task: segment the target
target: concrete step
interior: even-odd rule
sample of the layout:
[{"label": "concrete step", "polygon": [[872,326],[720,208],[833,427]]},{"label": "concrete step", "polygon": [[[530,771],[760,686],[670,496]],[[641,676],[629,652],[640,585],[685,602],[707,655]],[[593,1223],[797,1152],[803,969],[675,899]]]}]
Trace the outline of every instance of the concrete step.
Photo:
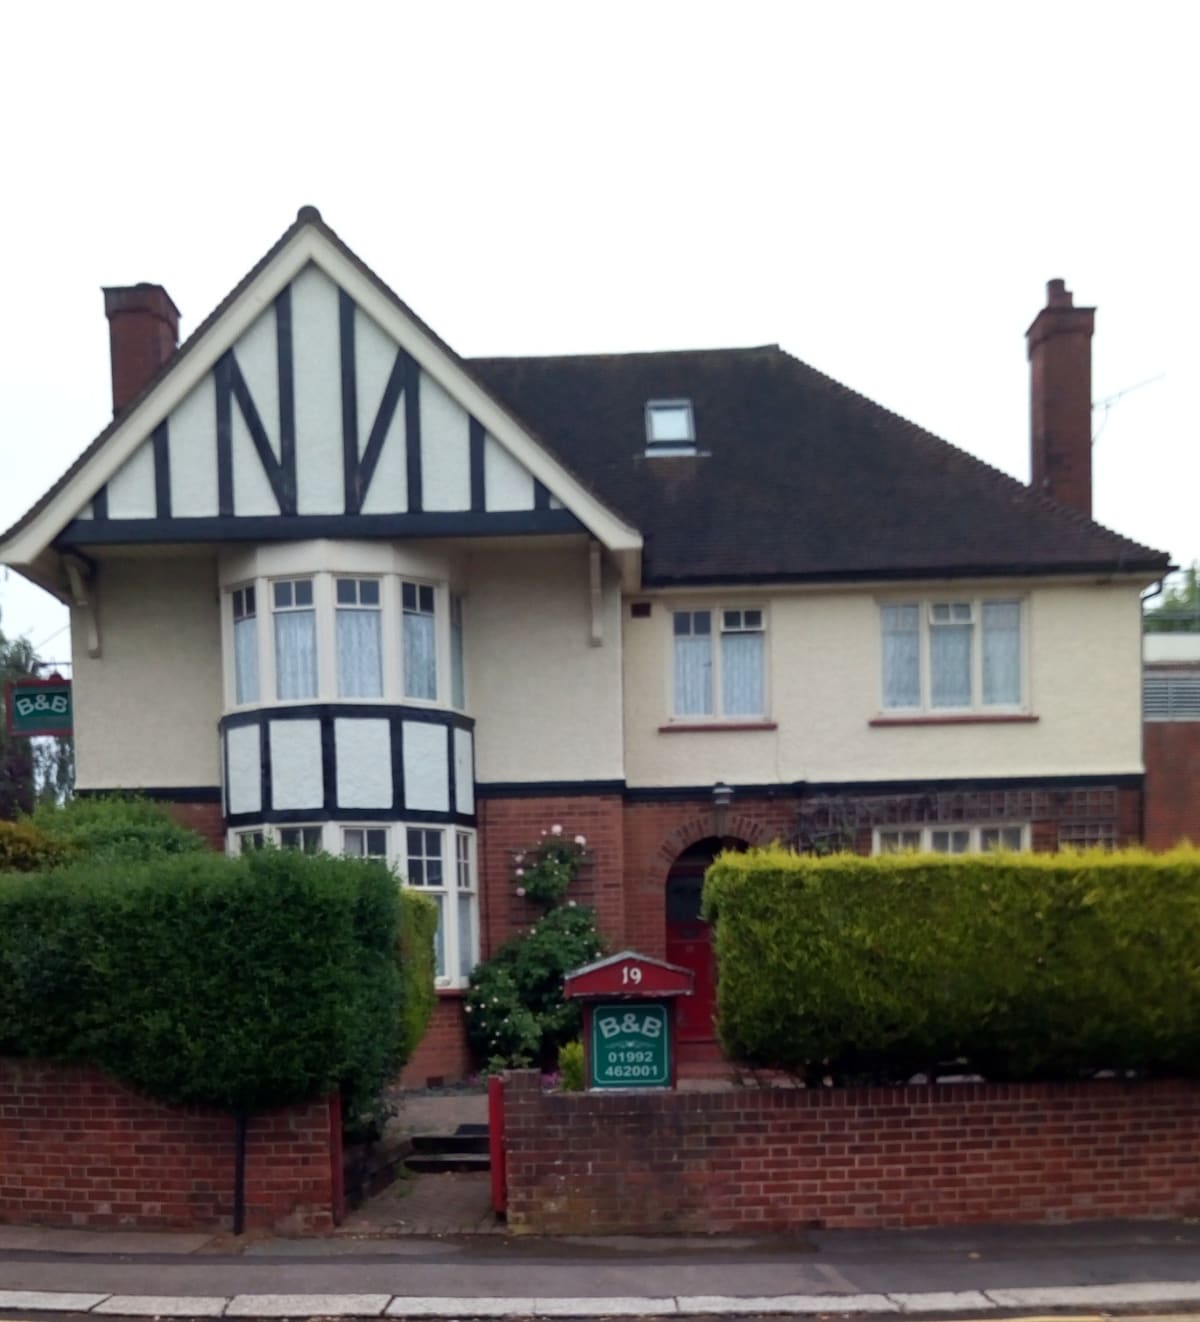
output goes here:
[{"label": "concrete step", "polygon": [[417,1173],[473,1172],[482,1173],[490,1171],[490,1155],[486,1152],[464,1152],[460,1151],[442,1152],[437,1151],[419,1152],[414,1151],[407,1159],[405,1163],[409,1171]]},{"label": "concrete step", "polygon": [[412,1143],[415,1152],[422,1155],[432,1153],[457,1153],[486,1154],[489,1150],[489,1139],[486,1126],[471,1127],[483,1131],[462,1133],[463,1127],[452,1133],[433,1133],[413,1134]]}]

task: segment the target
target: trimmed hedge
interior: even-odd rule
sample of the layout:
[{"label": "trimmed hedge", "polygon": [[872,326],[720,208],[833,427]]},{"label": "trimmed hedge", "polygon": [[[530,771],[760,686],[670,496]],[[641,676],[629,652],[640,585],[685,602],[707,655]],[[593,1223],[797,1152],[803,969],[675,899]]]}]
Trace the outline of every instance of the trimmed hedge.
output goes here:
[{"label": "trimmed hedge", "polygon": [[1102,1070],[1200,1074],[1200,852],[1188,849],[1155,856],[1144,851],[956,856],[911,855],[806,857],[776,847],[720,856],[706,875],[704,912],[714,923],[719,968],[718,1033],[728,1055],[751,1066],[780,1069],[814,1079],[898,1080],[920,1073],[977,1073],[992,1079],[1076,1078]]},{"label": "trimmed hedge", "polygon": [[45,871],[58,865],[65,857],[66,849],[48,837],[27,818],[14,821],[0,820],[0,873]]},{"label": "trimmed hedge", "polygon": [[91,861],[54,874],[5,877],[0,893],[0,1054],[84,1060],[167,1102],[211,1104],[246,1113],[319,1095],[341,1085],[349,1112],[368,1106],[403,1060],[407,1039],[402,980],[397,954],[400,905],[395,877],[382,865],[282,851],[261,851],[230,859],[204,852],[136,864]]},{"label": "trimmed hedge", "polygon": [[179,824],[161,804],[147,799],[126,795],[88,795],[74,798],[63,804],[43,804],[38,806],[30,820],[51,841],[69,854],[94,860],[144,860],[161,856],[204,851],[207,847],[201,836]]},{"label": "trimmed hedge", "polygon": [[402,1058],[407,1061],[424,1036],[436,1004],[436,963],[435,942],[438,920],[437,906],[430,898],[408,889],[399,888],[400,914],[398,953],[404,984],[401,1041]]}]

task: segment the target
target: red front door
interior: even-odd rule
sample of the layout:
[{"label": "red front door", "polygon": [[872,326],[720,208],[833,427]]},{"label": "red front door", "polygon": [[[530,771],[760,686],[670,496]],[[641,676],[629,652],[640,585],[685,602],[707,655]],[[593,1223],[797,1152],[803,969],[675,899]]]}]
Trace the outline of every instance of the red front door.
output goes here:
[{"label": "red front door", "polygon": [[666,901],[666,961],[691,970],[695,978],[693,995],[679,997],[676,1014],[677,1036],[681,1043],[712,1042],[715,1037],[713,1022],[715,1007],[716,972],[709,924],[700,918],[700,902],[706,862],[678,862],[668,875]]}]

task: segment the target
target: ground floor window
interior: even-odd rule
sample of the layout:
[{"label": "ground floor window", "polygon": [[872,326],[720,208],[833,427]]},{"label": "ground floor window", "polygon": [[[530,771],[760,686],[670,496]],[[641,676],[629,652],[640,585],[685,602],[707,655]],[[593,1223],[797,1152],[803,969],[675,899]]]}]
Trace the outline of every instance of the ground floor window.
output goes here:
[{"label": "ground floor window", "polygon": [[1028,824],[981,825],[954,823],[916,825],[900,828],[876,828],[874,835],[874,853],[879,854],[910,851],[958,854],[1006,850],[1017,851],[1030,848]]},{"label": "ground floor window", "polygon": [[479,957],[479,935],[476,831],[454,826],[403,823],[353,824],[333,823],[265,826],[230,832],[230,852],[244,852],[269,845],[314,854],[324,851],[354,858],[386,861],[407,885],[431,898],[438,912],[438,927],[435,940],[437,986],[444,988],[464,987]]}]

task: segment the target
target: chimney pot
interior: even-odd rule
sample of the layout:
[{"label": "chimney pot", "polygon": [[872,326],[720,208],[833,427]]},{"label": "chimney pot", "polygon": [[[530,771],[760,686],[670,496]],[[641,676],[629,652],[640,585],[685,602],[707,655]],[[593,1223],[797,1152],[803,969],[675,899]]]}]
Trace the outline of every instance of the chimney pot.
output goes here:
[{"label": "chimney pot", "polygon": [[1048,281],[1046,306],[1040,311],[1026,333],[1031,373],[1031,487],[1091,518],[1092,507],[1091,454],[1091,343],[1094,327],[1095,308],[1074,307],[1073,296],[1061,278]]},{"label": "chimney pot", "polygon": [[163,287],[147,282],[132,286],[103,288],[105,312],[109,322],[114,416],[133,400],[175,351],[178,345],[179,312]]}]

